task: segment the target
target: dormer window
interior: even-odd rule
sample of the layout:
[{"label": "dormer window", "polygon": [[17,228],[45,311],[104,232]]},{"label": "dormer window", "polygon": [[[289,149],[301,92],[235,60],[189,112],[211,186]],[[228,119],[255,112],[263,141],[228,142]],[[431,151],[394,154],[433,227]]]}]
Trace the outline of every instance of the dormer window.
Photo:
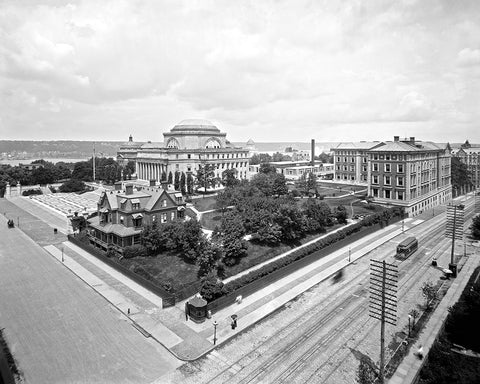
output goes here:
[{"label": "dormer window", "polygon": [[138,199],[133,199],[131,200],[132,206],[132,210],[139,210],[140,208],[140,200]]},{"label": "dormer window", "polygon": [[140,213],[136,214],[133,214],[132,216],[133,224],[135,227],[139,227],[142,226],[142,221],[143,215]]}]

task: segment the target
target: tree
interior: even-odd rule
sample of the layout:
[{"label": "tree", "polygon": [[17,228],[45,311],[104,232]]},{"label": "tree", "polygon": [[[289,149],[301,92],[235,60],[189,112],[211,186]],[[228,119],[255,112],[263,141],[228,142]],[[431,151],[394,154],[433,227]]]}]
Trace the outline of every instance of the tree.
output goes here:
[{"label": "tree", "polygon": [[307,184],[307,177],[305,173],[304,172],[295,182],[295,186],[298,191],[302,194],[306,194],[308,189]]},{"label": "tree", "polygon": [[187,194],[186,193],[186,177],[184,172],[182,172],[180,178],[180,190],[183,195]]},{"label": "tree", "polygon": [[279,225],[281,229],[282,235],[282,240],[289,242],[295,241],[299,239],[304,236],[305,230],[305,222],[304,217],[300,211],[295,205],[282,204],[279,209],[274,215],[275,219],[275,223]]},{"label": "tree", "polygon": [[216,267],[217,263],[222,257],[222,250],[217,245],[210,243],[206,240],[202,243],[201,250],[195,262],[199,265],[198,276],[203,277],[213,272]]},{"label": "tree", "polygon": [[308,193],[314,193],[316,189],[316,177],[314,173],[312,172],[308,172],[307,176],[306,185],[306,189]]},{"label": "tree", "polygon": [[421,289],[422,291],[422,295],[424,296],[425,300],[425,306],[427,310],[431,309],[433,307],[434,303],[437,298],[438,294],[437,290],[435,286],[432,282],[428,281],[423,284]]},{"label": "tree", "polygon": [[357,369],[356,379],[357,383],[362,384],[372,384],[376,381],[377,377],[377,369],[373,365],[366,357],[361,357],[359,365]]},{"label": "tree", "polygon": [[251,165],[255,165],[265,163],[269,163],[272,161],[272,157],[269,154],[265,153],[258,153],[260,154],[255,154],[251,157],[250,162]]},{"label": "tree", "polygon": [[150,255],[155,255],[162,250],[163,246],[164,247],[158,226],[155,221],[151,226],[145,226],[142,235],[142,243],[145,247]]},{"label": "tree", "polygon": [[323,163],[333,163],[333,156],[328,154],[324,152],[323,152],[319,155],[314,157],[319,160]]},{"label": "tree", "polygon": [[306,230],[310,232],[324,231],[326,226],[330,225],[332,220],[332,214],[330,208],[325,202],[319,201],[315,199],[310,198],[302,203],[302,209],[306,218]]},{"label": "tree", "polygon": [[92,163],[88,161],[83,161],[85,162],[79,162],[75,163],[71,178],[74,179],[86,181],[92,181],[93,179],[93,174]]},{"label": "tree", "polygon": [[285,176],[283,174],[275,173],[270,176],[273,180],[272,191],[272,195],[277,196],[282,196],[287,194],[288,192],[288,188],[287,188]]},{"label": "tree", "polygon": [[210,302],[223,295],[224,291],[224,286],[223,282],[216,277],[213,273],[209,273],[205,278],[202,284],[200,291],[201,296],[208,302]]},{"label": "tree", "polygon": [[227,188],[231,188],[236,186],[241,182],[237,179],[236,174],[237,176],[237,170],[233,168],[225,170],[222,174],[222,184]]},{"label": "tree", "polygon": [[194,182],[193,177],[191,173],[189,173],[188,172],[186,181],[187,189],[187,193],[192,196],[194,187]]},{"label": "tree", "polygon": [[215,169],[213,165],[206,163],[208,164],[202,165],[204,166],[200,165],[196,175],[197,179],[197,184],[199,188],[203,188],[205,193],[209,187],[213,186],[215,181],[215,173],[214,169]]},{"label": "tree", "polygon": [[343,205],[338,205],[340,206],[337,206],[334,213],[338,223],[342,224],[346,224],[347,222],[347,217],[348,217],[346,209]]},{"label": "tree", "polygon": [[168,181],[167,179],[168,184],[172,184],[173,182],[173,175],[171,171],[170,171],[168,175]]},{"label": "tree", "polygon": [[34,169],[32,172],[31,178],[33,184],[39,184],[44,185],[53,183],[55,180],[55,174],[53,170],[45,167],[39,167],[41,168]]},{"label": "tree", "polygon": [[164,170],[161,174],[161,180],[162,182],[167,181],[167,175],[165,171]]},{"label": "tree", "polygon": [[267,174],[276,173],[276,169],[275,166],[274,166],[269,163],[262,163],[259,168],[259,173]]},{"label": "tree", "polygon": [[86,229],[86,220],[84,216],[78,216],[78,212],[75,212],[74,217],[72,217],[71,222],[73,231],[77,231],[78,230],[80,232]]},{"label": "tree", "polygon": [[204,237],[200,223],[196,219],[192,219],[181,223],[177,227],[177,245],[178,249],[182,252],[186,258],[192,261],[196,260],[199,254],[200,249],[201,241]]},{"label": "tree", "polygon": [[475,239],[480,239],[480,215],[478,215],[473,218],[472,223],[470,227],[471,232],[471,236]]},{"label": "tree", "polygon": [[69,192],[80,192],[85,190],[85,184],[82,180],[74,179],[70,179],[62,184],[59,188],[60,192],[68,193]]},{"label": "tree", "polygon": [[178,171],[176,171],[174,175],[174,188],[176,191],[180,190],[180,172]]},{"label": "tree", "polygon": [[473,186],[471,179],[470,174],[466,165],[466,164],[462,163],[458,157],[453,156],[451,159],[451,179],[453,191],[456,196],[460,194],[464,191],[469,187]]}]

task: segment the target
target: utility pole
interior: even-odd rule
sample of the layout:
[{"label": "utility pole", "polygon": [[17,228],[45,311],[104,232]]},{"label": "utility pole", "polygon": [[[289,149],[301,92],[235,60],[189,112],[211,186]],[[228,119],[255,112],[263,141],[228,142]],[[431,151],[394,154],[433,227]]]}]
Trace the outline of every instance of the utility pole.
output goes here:
[{"label": "utility pole", "polygon": [[463,236],[464,212],[464,205],[451,205],[447,207],[446,237],[452,239],[451,252],[451,259],[449,264],[449,268],[452,272],[452,277],[457,277],[457,266],[454,253],[455,249],[455,239],[462,240]]},{"label": "utility pole", "polygon": [[95,182],[96,177],[95,172],[95,141],[93,144],[93,156],[92,160],[93,164],[93,181]]},{"label": "utility pole", "polygon": [[386,322],[392,325],[396,326],[397,294],[398,272],[398,266],[381,261],[371,259],[370,270],[370,293],[369,316],[381,321],[380,350],[379,383],[384,384],[385,358],[385,324]]}]

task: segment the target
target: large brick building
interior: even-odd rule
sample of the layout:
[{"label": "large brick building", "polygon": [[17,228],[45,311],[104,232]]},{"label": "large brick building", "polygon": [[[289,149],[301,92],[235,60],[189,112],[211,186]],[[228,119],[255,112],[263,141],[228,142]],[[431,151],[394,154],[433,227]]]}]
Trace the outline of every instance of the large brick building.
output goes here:
[{"label": "large brick building", "polygon": [[402,139],[395,135],[394,141],[376,142],[343,143],[332,149],[335,160],[335,180],[353,184],[360,183],[368,186],[368,193],[376,203],[404,207],[407,214],[411,216],[417,215],[426,209],[440,205],[451,199],[451,156],[447,145],[418,141],[413,137]]}]

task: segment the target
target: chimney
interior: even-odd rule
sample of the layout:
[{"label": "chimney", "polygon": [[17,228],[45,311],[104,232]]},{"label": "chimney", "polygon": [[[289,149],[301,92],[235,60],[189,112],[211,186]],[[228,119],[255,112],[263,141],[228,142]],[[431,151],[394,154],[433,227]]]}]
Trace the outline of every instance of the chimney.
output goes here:
[{"label": "chimney", "polygon": [[399,136],[394,136],[394,142],[399,142]]},{"label": "chimney", "polygon": [[311,165],[314,166],[315,162],[315,140],[313,139],[311,139]]},{"label": "chimney", "polygon": [[168,189],[168,182],[164,180],[165,181],[161,181],[161,184],[160,182],[162,189],[164,189],[166,192]]},{"label": "chimney", "polygon": [[122,189],[122,182],[118,181],[120,182],[116,182],[114,185],[115,189],[114,187],[115,191],[123,190]]},{"label": "chimney", "polygon": [[415,137],[410,137],[409,141],[411,142],[409,143],[415,144]]},{"label": "chimney", "polygon": [[131,184],[127,185],[126,185],[125,189],[126,191],[126,195],[130,195],[133,194],[133,185]]},{"label": "chimney", "polygon": [[129,142],[133,142],[133,138],[131,134],[129,137]]},{"label": "chimney", "polygon": [[149,182],[149,186],[152,187],[156,186],[156,181],[155,179],[151,179]]}]

